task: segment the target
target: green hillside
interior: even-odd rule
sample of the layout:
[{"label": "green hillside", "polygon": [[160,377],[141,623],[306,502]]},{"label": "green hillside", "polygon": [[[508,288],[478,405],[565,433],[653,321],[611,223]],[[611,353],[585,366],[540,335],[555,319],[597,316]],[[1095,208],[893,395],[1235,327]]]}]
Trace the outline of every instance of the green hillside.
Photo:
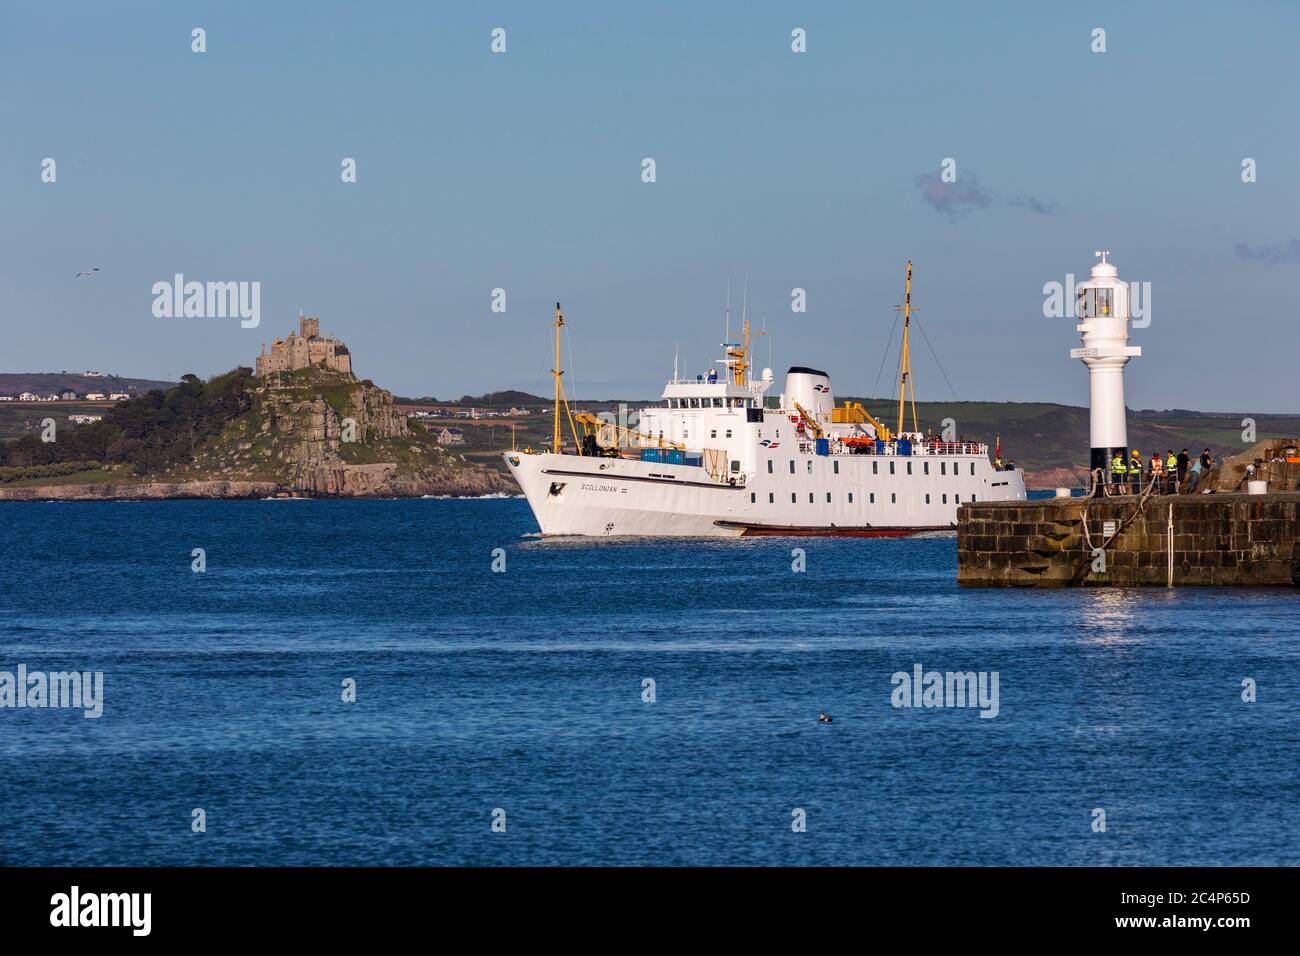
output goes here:
[{"label": "green hillside", "polygon": [[[1049,474],[1057,469],[1075,469],[1081,481],[1089,462],[1089,413],[1087,408],[1051,403],[970,402],[918,402],[916,408],[921,431],[942,432],[944,418],[952,418],[957,435],[988,443],[991,449],[1000,436],[1004,457],[1012,460],[1050,485],[1069,480],[1065,474]],[[1186,446],[1198,453],[1207,445],[1217,457],[1238,453],[1247,445],[1242,436],[1242,420],[1249,415],[1255,420],[1258,439],[1300,437],[1300,415],[1253,413],[1207,413],[1178,410],[1163,411],[1146,410],[1129,413],[1128,433],[1131,447],[1139,449],[1145,461],[1156,450],[1162,455],[1171,447],[1176,452]],[[518,447],[539,447],[548,441],[552,425],[551,404],[531,396],[529,401],[516,403],[532,413],[523,417],[471,420],[446,417],[430,421],[431,427],[454,426],[462,431],[465,444],[459,448],[469,459],[497,468],[504,468],[499,452],[511,447],[512,435]],[[897,400],[848,398],[863,403],[873,415],[892,428],[897,423]],[[575,402],[573,407],[602,412],[617,410],[618,402],[584,402]],[[646,406],[646,401],[627,402],[630,409]],[[911,428],[910,406],[906,427]]]},{"label": "green hillside", "polygon": [[[1089,456],[1089,412],[1087,408],[1048,403],[918,402],[916,408],[921,430],[941,432],[944,418],[953,418],[958,435],[993,444],[1000,435],[1004,458],[1011,458],[1032,473],[1060,467],[1087,469]],[[1131,448],[1139,449],[1145,459],[1154,452],[1179,451],[1185,446],[1198,453],[1207,445],[1217,457],[1238,453],[1249,444],[1242,436],[1244,417],[1254,418],[1257,439],[1300,436],[1300,415],[1142,410],[1128,413],[1128,435]],[[892,427],[897,423],[897,399],[849,399],[863,402],[870,412]],[[911,429],[911,411],[908,407],[906,427]]]},{"label": "green hillside", "polygon": [[133,394],[141,394],[155,388],[166,389],[175,386],[175,382],[122,377],[114,375],[89,376],[81,373],[63,371],[56,373],[0,373],[0,396],[7,395],[16,396],[24,392],[30,392],[43,396],[53,393],[60,394],[69,389],[82,396],[90,392],[127,392]]}]

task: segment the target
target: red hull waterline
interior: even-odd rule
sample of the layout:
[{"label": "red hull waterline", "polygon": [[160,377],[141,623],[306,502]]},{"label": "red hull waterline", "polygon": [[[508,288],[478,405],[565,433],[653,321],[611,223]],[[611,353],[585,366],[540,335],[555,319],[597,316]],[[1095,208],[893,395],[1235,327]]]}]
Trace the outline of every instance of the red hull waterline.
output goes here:
[{"label": "red hull waterline", "polygon": [[946,527],[879,528],[867,527],[832,527],[828,528],[814,527],[748,525],[732,522],[717,522],[722,527],[743,527],[742,536],[815,537],[890,538],[912,536],[920,533],[954,531],[956,526]]}]

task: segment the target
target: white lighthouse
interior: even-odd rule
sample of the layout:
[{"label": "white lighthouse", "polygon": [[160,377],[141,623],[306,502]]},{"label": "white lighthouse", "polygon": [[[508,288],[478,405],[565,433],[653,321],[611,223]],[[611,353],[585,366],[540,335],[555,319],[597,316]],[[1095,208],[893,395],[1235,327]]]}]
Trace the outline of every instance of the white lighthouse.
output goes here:
[{"label": "white lighthouse", "polygon": [[1088,368],[1090,391],[1090,469],[1094,475],[1099,468],[1109,479],[1111,461],[1117,454],[1127,463],[1129,456],[1123,376],[1124,368],[1130,358],[1142,355],[1140,347],[1127,345],[1131,314],[1129,285],[1119,279],[1116,267],[1108,261],[1108,251],[1098,251],[1093,254],[1101,259],[1091,270],[1091,278],[1076,286],[1076,316],[1084,347],[1071,350],[1071,357],[1081,359]]}]

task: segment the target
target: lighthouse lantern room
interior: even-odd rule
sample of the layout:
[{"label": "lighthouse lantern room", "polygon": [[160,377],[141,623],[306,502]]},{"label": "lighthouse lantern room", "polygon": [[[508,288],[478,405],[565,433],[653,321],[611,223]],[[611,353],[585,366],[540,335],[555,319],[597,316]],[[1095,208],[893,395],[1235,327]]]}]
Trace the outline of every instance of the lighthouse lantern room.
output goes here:
[{"label": "lighthouse lantern room", "polygon": [[1108,261],[1108,251],[1098,251],[1093,254],[1101,260],[1091,269],[1091,278],[1077,285],[1075,312],[1084,347],[1071,350],[1070,357],[1082,360],[1089,370],[1090,400],[1090,472],[1095,476],[1099,468],[1110,481],[1110,464],[1117,455],[1126,463],[1129,457],[1123,377],[1124,368],[1130,358],[1142,355],[1140,347],[1127,345],[1130,315],[1129,286],[1119,278],[1117,268]]}]

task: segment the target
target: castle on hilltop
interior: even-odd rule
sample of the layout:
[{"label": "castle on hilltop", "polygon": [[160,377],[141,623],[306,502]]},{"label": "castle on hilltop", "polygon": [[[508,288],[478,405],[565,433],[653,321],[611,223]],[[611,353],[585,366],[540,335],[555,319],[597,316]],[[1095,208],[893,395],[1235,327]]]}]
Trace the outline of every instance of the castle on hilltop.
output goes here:
[{"label": "castle on hilltop", "polygon": [[263,377],[272,372],[295,370],[315,365],[330,370],[347,374],[352,374],[351,357],[348,347],[332,335],[321,336],[319,329],[319,318],[307,318],[300,311],[298,332],[272,342],[269,354],[264,342],[256,363],[255,376]]}]

